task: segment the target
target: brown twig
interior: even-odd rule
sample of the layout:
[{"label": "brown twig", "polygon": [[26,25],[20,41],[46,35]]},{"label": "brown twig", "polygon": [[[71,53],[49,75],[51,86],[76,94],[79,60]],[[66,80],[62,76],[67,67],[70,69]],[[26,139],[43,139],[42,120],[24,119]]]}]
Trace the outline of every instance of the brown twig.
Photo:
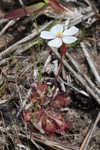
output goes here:
[{"label": "brown twig", "polygon": [[93,0],[88,0],[90,5],[96,15],[98,13],[96,8],[93,2]]},{"label": "brown twig", "polygon": [[[8,55],[17,50],[17,46],[24,43],[29,41],[30,40],[31,40],[36,36],[39,34],[37,32],[35,28],[33,31],[33,33],[32,33],[19,41],[12,45],[2,52],[0,54],[0,60],[1,60]],[[51,21],[45,25],[44,26],[40,28],[39,32],[40,32],[46,28],[54,22],[52,21]]]},{"label": "brown twig", "polygon": [[81,146],[80,150],[84,150],[85,145],[91,132],[91,130],[89,130]]},{"label": "brown twig", "polygon": [[97,82],[100,87],[100,76],[96,69],[96,68],[90,56],[86,47],[85,43],[81,42],[81,44],[80,44],[82,48],[82,50],[84,54],[84,55],[86,58],[90,67],[92,72],[94,76],[97,81]]},{"label": "brown twig", "polygon": [[88,133],[86,137],[83,142],[81,147],[80,150],[87,150],[88,145],[91,139],[93,134],[95,131],[97,124],[100,119],[100,112],[99,112],[96,119],[92,128]]},{"label": "brown twig", "polygon": [[73,59],[69,53],[66,53],[66,55],[71,62],[74,66],[77,71],[78,73],[79,71],[79,73],[83,78],[84,76],[84,78],[92,89],[96,92],[95,93],[99,95],[100,97],[100,91],[91,80],[86,74],[85,75],[82,69],[79,65],[78,62],[77,62]]}]

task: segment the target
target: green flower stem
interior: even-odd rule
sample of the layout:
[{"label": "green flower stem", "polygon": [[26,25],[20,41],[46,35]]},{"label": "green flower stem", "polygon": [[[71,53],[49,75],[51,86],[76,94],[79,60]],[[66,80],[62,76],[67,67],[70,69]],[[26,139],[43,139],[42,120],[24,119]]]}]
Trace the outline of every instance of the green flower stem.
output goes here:
[{"label": "green flower stem", "polygon": [[[41,57],[40,53],[41,55],[40,46],[40,42],[38,42],[38,48],[39,60],[39,66],[40,64],[39,68],[40,66],[39,71],[39,79],[41,83],[42,77],[42,68],[41,61]],[[36,25],[36,29],[39,34],[39,29],[36,18],[37,17],[33,16],[35,25]],[[38,36],[38,41],[40,41],[40,36]]]}]

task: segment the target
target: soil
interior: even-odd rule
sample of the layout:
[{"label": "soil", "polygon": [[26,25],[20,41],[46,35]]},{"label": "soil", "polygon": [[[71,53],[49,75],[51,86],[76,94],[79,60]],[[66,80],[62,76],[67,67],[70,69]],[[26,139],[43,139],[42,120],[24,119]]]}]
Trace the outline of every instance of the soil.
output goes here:
[{"label": "soil", "polygon": [[[1,65],[0,82],[0,134],[1,132],[0,139],[0,149],[2,150],[27,149],[31,150],[32,149],[37,149],[42,148],[50,150],[54,148],[57,149],[56,147],[50,145],[53,144],[47,144],[51,141],[58,143],[58,145],[63,146],[69,150],[79,150],[86,136],[89,131],[93,126],[97,116],[100,110],[100,105],[96,101],[91,95],[86,96],[73,90],[71,87],[67,86],[65,87],[66,89],[65,93],[70,97],[71,101],[69,104],[54,111],[60,113],[63,117],[65,121],[70,121],[70,128],[66,131],[61,134],[57,133],[41,135],[38,131],[34,129],[32,124],[25,122],[23,115],[24,109],[22,106],[25,99],[30,97],[28,94],[29,90],[32,89],[33,84],[39,82],[39,79],[34,79],[34,70],[39,70],[43,67],[48,56],[51,55],[52,57],[50,64],[50,72],[42,72],[42,79],[46,84],[50,83],[50,88],[52,88],[54,83],[55,76],[51,69],[54,60],[59,60],[48,47],[44,41],[40,46],[40,55],[39,57],[38,46],[36,45],[24,52],[19,55],[18,53],[13,53],[5,58],[5,59],[9,58]],[[22,17],[24,18],[19,19],[16,24],[8,28],[8,29],[3,35],[0,39],[0,47],[1,53],[5,49],[31,33],[33,26],[33,20],[27,21],[27,17]],[[84,34],[82,40],[87,42],[88,51],[94,63],[99,74],[100,74],[100,20],[98,20],[90,27],[85,29]],[[82,69],[84,73],[96,84],[96,82],[81,49],[80,44],[73,45],[75,46],[68,47],[68,52],[78,63]],[[87,149],[90,150],[100,150],[100,122],[99,120],[95,130],[92,136]],[[19,3],[11,0],[7,1],[2,1],[0,2],[3,6],[3,11],[8,11],[20,7]],[[66,73],[71,76],[71,83],[80,90],[83,90],[87,92],[82,86],[71,74],[66,68],[65,71]],[[46,23],[54,19],[48,17],[44,15],[42,18]],[[61,88],[61,84],[58,82],[57,84],[59,91],[63,93]],[[85,27],[81,22],[78,26],[81,30]],[[37,23],[41,25],[41,18],[37,18]],[[32,1],[28,2],[24,0],[26,5],[31,5]],[[39,58],[41,57],[41,63],[42,67],[40,68]],[[3,30],[3,25],[1,25],[0,30]],[[6,8],[3,3],[7,3]],[[28,100],[26,107],[30,102]],[[47,143],[46,142],[46,140],[50,141]],[[99,1],[97,1],[97,2],[99,6]],[[62,73],[61,75],[62,79],[63,77]],[[53,100],[49,100],[49,104],[50,102]],[[33,143],[35,139],[36,143]]]}]

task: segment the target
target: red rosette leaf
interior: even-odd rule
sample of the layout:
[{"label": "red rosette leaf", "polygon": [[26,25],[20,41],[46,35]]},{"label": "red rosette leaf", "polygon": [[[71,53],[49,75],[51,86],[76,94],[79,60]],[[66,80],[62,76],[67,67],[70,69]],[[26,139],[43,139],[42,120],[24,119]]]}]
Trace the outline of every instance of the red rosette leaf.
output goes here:
[{"label": "red rosette leaf", "polygon": [[66,95],[60,94],[58,94],[53,101],[51,105],[55,108],[60,108],[65,106],[70,103],[70,97]]},{"label": "red rosette leaf", "polygon": [[58,131],[57,130],[61,133],[66,130],[69,129],[71,124],[69,123],[71,122],[65,121],[64,120],[64,119],[61,114],[53,112],[51,112],[49,111],[48,113],[50,117],[53,121],[56,126],[56,130],[54,131]]},{"label": "red rosette leaf", "polygon": [[51,134],[55,132],[56,132],[57,129],[55,124],[53,120],[46,116],[44,120],[43,121],[43,125],[42,123],[43,127],[44,131],[45,130],[47,134]]},{"label": "red rosette leaf", "polygon": [[61,125],[59,130],[61,134],[63,131],[69,130],[68,129],[70,128],[71,124],[70,122],[66,121],[67,122],[63,122],[62,125]]}]

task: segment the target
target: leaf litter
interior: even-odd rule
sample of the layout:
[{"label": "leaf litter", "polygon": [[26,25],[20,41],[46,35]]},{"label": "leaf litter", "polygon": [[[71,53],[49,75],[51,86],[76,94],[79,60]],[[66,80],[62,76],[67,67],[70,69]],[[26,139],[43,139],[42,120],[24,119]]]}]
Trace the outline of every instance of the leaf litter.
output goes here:
[{"label": "leaf litter", "polygon": [[[36,44],[22,52],[20,51],[25,45],[21,47],[17,46],[18,55],[16,52],[9,55],[4,56],[4,61],[0,60],[2,61],[0,77],[1,82],[0,83],[0,130],[1,134],[0,139],[1,144],[0,145],[0,149],[33,149],[34,146],[36,150],[37,149],[41,148],[40,143],[47,145],[52,148],[57,149],[66,149],[70,150],[75,149],[80,149],[82,143],[89,130],[93,124],[95,120],[100,108],[98,104],[90,94],[74,77],[68,70],[64,67],[59,79],[57,82],[57,87],[54,99],[52,98],[52,94],[54,87],[54,82],[57,72],[60,61],[59,60],[54,53],[50,50],[45,42],[40,43],[40,55],[38,49],[38,42]],[[18,20],[14,25],[9,27],[3,34],[5,36],[9,34],[11,38],[5,45],[5,37],[4,39],[4,43],[0,47],[1,51],[12,45],[32,32],[33,22],[26,17]],[[96,67],[99,73],[99,54],[100,45],[99,44],[99,29],[100,31],[99,21],[96,21],[91,27],[85,30],[87,31],[84,36],[84,40],[87,40],[88,47],[92,49],[89,53],[95,63]],[[96,84],[96,80],[94,80],[94,76],[92,75],[89,67],[79,45],[76,45],[68,48],[68,53],[79,63],[83,70],[86,75]],[[100,142],[98,133],[100,129],[98,124],[96,128],[95,132],[90,141],[88,149],[100,150]],[[47,13],[46,15],[41,18],[47,22],[52,21],[51,14],[49,18]],[[42,145],[42,149],[47,149],[46,146]],[[16,4],[10,2],[10,4],[16,6]],[[38,25],[40,21],[38,17],[37,16]],[[53,6],[58,9],[58,5]],[[81,29],[83,24],[79,24]],[[34,41],[39,41],[35,38],[34,36]],[[3,28],[1,25],[0,27],[1,31]],[[32,41],[30,40],[30,46]],[[94,30],[96,32],[94,35]],[[80,6],[81,0],[79,4]]]}]

